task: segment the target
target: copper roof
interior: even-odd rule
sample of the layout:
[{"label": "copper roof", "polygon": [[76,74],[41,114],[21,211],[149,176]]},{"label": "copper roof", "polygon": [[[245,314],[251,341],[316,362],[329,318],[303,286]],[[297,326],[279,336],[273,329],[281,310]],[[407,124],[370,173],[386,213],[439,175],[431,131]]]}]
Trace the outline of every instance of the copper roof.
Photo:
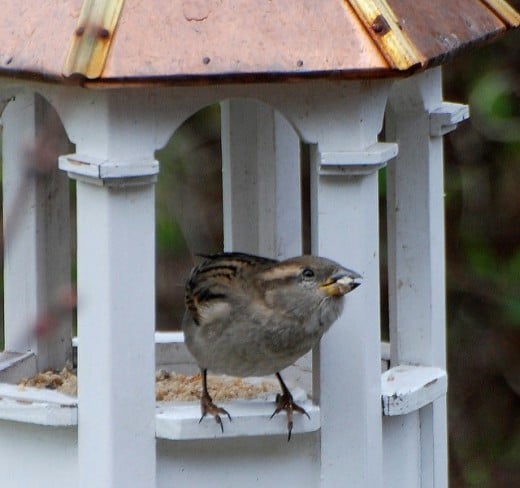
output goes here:
[{"label": "copper roof", "polygon": [[75,74],[90,79],[90,83],[144,83],[207,82],[212,80],[261,81],[269,79],[290,79],[334,76],[340,78],[393,76],[441,63],[462,49],[482,42],[520,24],[520,15],[502,0],[281,0],[84,0],[41,0],[37,2],[22,0],[3,0],[0,22],[0,76],[40,78],[63,81]]}]

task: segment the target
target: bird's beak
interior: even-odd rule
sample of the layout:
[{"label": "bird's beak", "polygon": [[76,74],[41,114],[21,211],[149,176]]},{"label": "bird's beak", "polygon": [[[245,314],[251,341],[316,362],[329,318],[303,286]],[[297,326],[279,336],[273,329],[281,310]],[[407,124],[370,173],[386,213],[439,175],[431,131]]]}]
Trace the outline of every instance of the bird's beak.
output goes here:
[{"label": "bird's beak", "polygon": [[330,277],[325,283],[320,286],[329,296],[342,296],[357,288],[361,284],[362,276],[351,270],[341,270]]}]

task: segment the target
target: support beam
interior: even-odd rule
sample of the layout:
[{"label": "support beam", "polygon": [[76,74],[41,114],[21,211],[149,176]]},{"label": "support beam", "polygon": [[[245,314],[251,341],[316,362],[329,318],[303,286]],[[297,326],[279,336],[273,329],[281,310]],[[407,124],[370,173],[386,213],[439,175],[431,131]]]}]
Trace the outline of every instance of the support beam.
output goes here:
[{"label": "support beam", "polygon": [[[154,340],[155,318],[155,231],[154,184],[158,166],[153,159],[155,140],[149,130],[143,130],[141,118],[146,105],[136,93],[122,92],[88,94],[88,101],[82,98],[70,101],[80,113],[91,115],[98,125],[90,131],[86,120],[75,120],[71,133],[77,135],[77,154],[60,157],[60,167],[76,180],[77,210],[78,313],[78,399],[79,407],[78,426],[79,486],[147,487],[155,486],[155,387]],[[98,127],[104,127],[104,133],[98,134]]]},{"label": "support beam", "polygon": [[322,340],[319,350],[314,352],[315,393],[319,400],[322,419],[321,444],[322,486],[339,486],[345,483],[344,474],[349,473],[348,485],[354,487],[383,486],[381,425],[379,279],[378,180],[377,170],[385,165],[386,160],[397,155],[396,144],[373,144],[366,148],[340,152],[320,152],[314,149],[311,160],[312,253],[332,258],[363,275],[363,285],[346,298],[345,311]]},{"label": "support beam", "polygon": [[[446,112],[446,105],[442,104],[440,67],[396,83],[390,95],[387,121],[387,139],[399,143],[399,155],[388,167],[387,189],[388,201],[388,258],[391,367],[406,364],[446,368],[444,218],[443,151],[441,134],[445,132],[442,128],[446,124],[450,126],[465,117],[465,112],[459,110],[450,118],[440,114]],[[447,487],[447,443],[446,398],[444,396],[417,411],[401,418],[402,434],[419,441],[417,448],[421,453],[421,461],[415,472],[408,475],[409,484],[401,484],[402,474],[397,472],[390,459],[385,459],[385,475],[389,481],[389,486],[435,488]],[[406,441],[398,444],[385,445],[385,452],[398,449],[401,456],[406,456],[405,447],[410,444]],[[385,427],[396,423],[385,419]]]},{"label": "support beam", "polygon": [[[253,100],[233,99],[221,103],[224,225],[224,250],[229,251],[241,251],[281,259],[302,254],[303,243],[300,139],[288,121],[271,107]],[[297,384],[310,394],[312,386],[309,373],[312,363],[311,352],[298,360],[295,367],[290,367],[282,373],[286,380]]]},{"label": "support beam", "polygon": [[77,181],[78,282],[78,334],[80,345],[78,352],[79,450],[80,486],[154,486],[155,470],[155,441],[154,410],[155,406],[153,341],[155,300],[154,293],[154,185],[123,187],[104,187]]},{"label": "support beam", "polygon": [[235,99],[221,103],[223,168],[224,246],[226,251],[237,251],[254,253],[279,259],[302,254],[300,167],[300,141],[294,130],[284,118],[270,107],[255,101]]}]

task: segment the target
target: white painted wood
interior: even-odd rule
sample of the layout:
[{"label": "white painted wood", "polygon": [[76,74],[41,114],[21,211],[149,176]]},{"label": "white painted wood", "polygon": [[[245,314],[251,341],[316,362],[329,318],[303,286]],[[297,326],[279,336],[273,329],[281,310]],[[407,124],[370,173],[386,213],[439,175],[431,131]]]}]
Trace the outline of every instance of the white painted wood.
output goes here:
[{"label": "white painted wood", "polygon": [[[420,443],[420,423],[418,415],[402,415],[398,416],[383,416],[383,450],[384,486],[399,487],[409,487],[413,486],[417,488],[421,487],[421,450],[417,447]],[[403,459],[403,453],[407,455]]]},{"label": "white painted wood", "polygon": [[193,357],[184,344],[184,337],[182,332],[155,332],[155,361],[156,369],[160,370],[163,369],[167,371],[174,371],[179,374],[192,375],[198,374],[200,370]]},{"label": "white painted wood", "polygon": [[19,93],[16,100],[11,101],[2,114],[3,135],[2,146],[3,222],[9,224],[10,229],[4,227],[4,233],[7,237],[4,243],[4,292],[5,350],[15,352],[35,351],[37,347],[33,329],[35,319],[42,307],[42,296],[41,283],[38,279],[39,266],[36,233],[37,222],[36,207],[36,181],[28,179],[27,149],[36,142],[36,118],[35,95],[29,92]]},{"label": "white painted wood", "polygon": [[[117,189],[98,187],[87,183],[77,182],[78,250],[78,330],[81,346],[78,352],[78,384],[81,413],[79,419],[80,486],[153,486],[155,476],[153,415],[154,395],[153,329],[154,325],[154,198],[152,185]],[[92,229],[96,229],[96,239],[92,238]]]},{"label": "white painted wood", "polygon": [[[257,138],[256,101],[237,101],[233,100],[221,103],[222,151],[224,246],[225,251],[238,251],[259,254],[259,232],[258,228],[259,212],[257,144]],[[274,202],[272,197],[264,203],[272,208]]]},{"label": "white painted wood", "polygon": [[320,174],[338,175],[345,174],[349,176],[365,175],[370,173],[385,166],[387,161],[396,156],[398,152],[398,145],[394,143],[376,143],[362,151],[337,152],[321,153]]},{"label": "white painted wood", "polygon": [[26,424],[33,424],[56,427],[57,426],[73,426],[77,425],[77,399],[63,394],[56,391],[32,388],[28,387],[21,389],[16,385],[4,384],[0,384],[0,419],[3,420],[22,422]]},{"label": "white painted wood", "polygon": [[46,151],[40,147],[46,137],[66,138],[55,125],[47,128],[45,124],[52,124],[42,98],[31,92],[19,92],[2,113],[3,133],[3,206],[5,245],[4,252],[4,287],[5,349],[14,352],[35,352],[37,369],[60,368],[71,358],[71,314],[64,311],[60,321],[50,335],[37,336],[35,330],[36,320],[48,312],[61,290],[70,286],[70,237],[68,197],[68,179],[56,168],[49,167],[44,174],[39,173],[34,159]]},{"label": "white painted wood", "polygon": [[[86,90],[79,87],[68,87],[64,91],[62,86],[30,82],[24,84],[43,94],[57,110],[66,127],[70,140],[80,144],[85,136],[89,137],[95,133],[99,146],[111,151],[116,146],[107,135],[105,122],[97,118],[95,99],[109,96],[115,98],[135,95],[134,106],[139,103],[142,109],[139,117],[126,112],[124,108],[108,105],[114,116],[126,117],[126,130],[141,134],[148,144],[160,147],[165,144],[171,135],[187,118],[208,105],[224,100],[242,98],[255,99],[269,105],[285,117],[305,142],[312,143],[319,141],[327,146],[327,151],[343,150],[345,132],[354,138],[359,137],[359,144],[365,147],[375,142],[371,139],[364,140],[364,133],[382,130],[379,117],[373,118],[362,114],[362,119],[355,119],[343,108],[351,103],[353,94],[358,93],[366,97],[368,104],[383,103],[386,99],[389,80],[372,80],[364,86],[347,81],[329,80],[310,80],[304,83],[231,84],[200,86],[184,86],[153,88],[138,88],[123,90]],[[130,148],[122,145],[118,149],[123,159],[138,162],[141,156]],[[97,120],[86,134],[83,128],[92,120]],[[81,103],[74,105],[69,103],[71,96]]]},{"label": "white painted wood", "polygon": [[22,387],[17,385],[1,383],[0,386],[0,398],[4,399],[6,398],[20,401],[20,403],[28,403],[32,402],[39,403],[47,403],[70,407],[77,406],[77,399],[73,397],[54,390],[30,387],[26,386]]},{"label": "white painted wood", "polygon": [[301,254],[302,245],[300,169],[300,142],[298,136],[286,120],[270,107],[252,100],[233,100],[221,102],[224,217],[224,249],[251,253],[280,259]]},{"label": "white painted wood", "polygon": [[[387,183],[390,338],[391,348],[391,366],[406,364],[440,367],[445,370],[445,306],[443,164],[442,138],[431,136],[431,112],[442,109],[441,71],[437,68],[396,83],[390,95],[387,122],[387,140],[396,140],[399,144],[399,156],[389,165]],[[406,456],[405,446],[419,437],[420,441],[416,448],[421,452],[420,478],[422,487],[442,488],[447,486],[447,432],[445,398],[440,398],[431,405],[409,415],[403,420],[402,443],[394,443],[402,458]],[[389,485],[403,487],[396,469],[384,473]],[[420,428],[420,433],[414,433],[413,428]]]},{"label": "white painted wood", "polygon": [[37,370],[37,363],[36,356],[33,352],[17,353],[7,352],[0,352],[0,382],[11,383],[16,383],[20,378],[29,377]]},{"label": "white painted wood", "polygon": [[88,156],[77,154],[73,154],[65,157],[61,157],[59,165],[60,169],[68,172],[76,177],[81,176],[103,180],[113,178],[129,178],[156,175],[159,170],[158,162],[152,158],[149,161],[145,160],[130,164],[122,164],[117,160],[110,160],[98,158],[92,158]]},{"label": "white painted wood", "polygon": [[77,434],[76,429],[68,427],[49,427],[10,421],[0,421],[0,471],[2,475],[2,488],[22,488],[27,487],[50,488],[77,486],[78,474],[77,451]]},{"label": "white painted wood", "polygon": [[[0,116],[9,102],[10,103],[15,97],[22,89],[20,86],[12,85],[5,79],[0,79]],[[0,119],[1,122],[1,116]]]},{"label": "white painted wood", "polygon": [[469,118],[469,105],[447,102],[442,102],[440,106],[430,112],[430,136],[442,136],[456,129],[458,124]]},{"label": "white painted wood", "polygon": [[[224,249],[251,253],[281,259],[302,254],[302,208],[300,139],[287,120],[269,106],[253,100],[233,99],[221,103],[224,229]],[[311,373],[312,365],[312,354],[308,353],[297,361],[296,365],[285,369],[282,374],[285,379],[296,383],[310,393],[312,386]]]},{"label": "white painted wood", "polygon": [[447,390],[447,378],[446,371],[440,368],[432,367],[401,365],[392,368],[381,375],[381,384],[383,413],[390,416],[397,415],[405,415],[409,413],[414,412],[436,400],[446,394]]},{"label": "white painted wood", "polygon": [[319,219],[314,218],[312,228],[313,242],[313,253],[331,258],[359,272],[363,277],[363,285],[346,298],[345,311],[322,340],[319,355],[319,399],[322,415],[321,439],[322,486],[338,486],[345,473],[349,473],[349,485],[353,487],[382,486],[382,456],[380,388],[380,357],[378,275],[377,174],[352,178],[341,176],[318,176],[315,165],[313,189],[313,216],[319,215]]},{"label": "white painted wood", "polygon": [[[232,416],[232,421],[224,420],[224,433],[210,416],[199,423],[200,417],[200,407],[198,402],[159,402],[156,407],[154,416],[156,437],[160,439],[179,440],[238,438],[243,437],[273,435],[287,438],[287,420],[284,412],[271,418],[275,406],[275,393],[270,393],[261,398],[220,403]],[[16,385],[0,384],[0,421],[15,421],[27,424],[41,425],[53,427],[78,425],[78,399],[56,391],[26,387],[22,389]],[[318,406],[312,404],[304,391],[288,382],[295,400],[307,411],[311,419],[295,413],[293,435],[297,435],[316,431],[320,428],[320,411]],[[248,381],[270,381],[266,378],[252,379]],[[271,379],[276,387],[277,382]]]},{"label": "white painted wood", "polygon": [[179,344],[184,342],[184,337],[183,332],[177,331],[156,331],[154,336],[156,344]]},{"label": "white painted wood", "polygon": [[[154,194],[153,177],[132,186],[132,179],[103,178],[99,180],[86,177],[79,170],[81,179],[76,182],[77,205],[78,317],[78,398],[80,409],[78,428],[79,486],[149,487],[155,485],[155,464],[154,323],[155,315],[154,272],[155,263],[154,220]],[[91,156],[88,164],[94,165],[106,161],[117,161],[120,166],[137,164],[144,167],[153,159],[154,139],[141,125],[140,112],[146,105],[137,93],[115,92],[108,94],[100,91],[98,98],[90,92],[90,99],[72,98],[68,101],[83,115],[88,114],[97,124],[84,125],[80,135],[72,122],[71,132],[74,136],[78,154]],[[131,168],[128,172],[135,177],[137,173]]]},{"label": "white painted wood", "polygon": [[[157,445],[157,486],[198,486],[217,479],[225,486],[284,484],[316,486],[414,486],[443,486],[442,449],[431,439],[446,439],[441,427],[446,417],[442,398],[420,409],[420,413],[385,418],[383,479],[379,318],[377,168],[384,164],[384,154],[395,154],[395,146],[379,146],[374,158],[389,82],[312,82],[293,85],[220,86],[139,91],[89,91],[72,88],[57,103],[80,157],[62,159],[63,168],[78,178],[78,247],[80,411],[78,440],[59,429],[56,437],[68,448],[66,472],[82,486],[155,486],[155,454]],[[222,436],[210,418],[199,427],[197,405],[180,421],[169,407],[155,415],[153,396],[153,177],[153,151],[166,132],[164,121],[182,119],[193,108],[219,99],[254,95],[283,111],[306,142],[319,144],[312,161],[312,225],[313,251],[352,267],[364,276],[363,285],[346,298],[346,311],[325,337],[314,359],[315,398],[320,407],[306,404],[312,419],[298,418],[302,431],[287,446],[283,414],[267,422],[266,404],[245,405],[236,425]],[[282,235],[289,217],[294,224],[293,202],[301,200],[292,184],[295,168],[282,160],[276,141],[286,142],[292,155],[294,139],[276,136],[276,120],[263,106],[253,108],[261,137],[238,151],[238,140],[231,134],[228,147],[236,146],[236,156],[230,157],[226,187],[239,195],[228,200],[227,218],[251,200],[253,209],[227,226],[226,235],[236,239],[248,233],[244,246],[253,242],[255,247],[239,250],[284,256],[295,242],[280,247],[276,237]],[[433,232],[433,242],[405,233],[422,222],[403,220],[393,235],[426,248],[418,262],[426,255],[429,264],[422,269],[414,262],[394,260],[419,283],[418,305],[405,293],[391,313],[399,316],[399,332],[412,334],[392,343],[392,359],[413,357],[413,347],[418,346],[417,356],[440,368],[440,349],[445,343],[429,325],[438,324],[439,308],[425,317],[418,313],[425,304],[438,306],[439,263],[437,249],[440,234]],[[432,161],[439,161],[436,141],[424,151],[422,134],[431,130],[429,110],[416,110],[416,92],[432,95],[429,101],[438,102],[440,91],[434,70],[407,84],[399,95],[407,99],[397,120],[402,124],[407,110],[418,128],[407,140],[408,125],[401,129],[400,150],[421,147],[413,157],[432,153]],[[405,168],[415,177],[392,182],[405,196],[402,204],[422,207],[410,216],[423,218],[425,202],[415,200],[418,194],[427,201],[427,231],[438,228],[438,213],[432,212],[429,182],[437,192],[439,168],[424,165],[420,157],[418,167]],[[14,444],[15,451],[31,461],[38,454],[27,440],[38,435],[52,448],[56,445],[48,430],[33,424]],[[155,438],[155,431],[166,437],[202,435],[194,428],[210,429],[216,439],[193,439],[180,442]],[[361,153],[362,172],[337,171],[350,162],[358,162]],[[0,421],[0,432],[13,436],[12,422]],[[422,328],[419,333],[403,326],[413,320]],[[74,167],[74,160],[89,166],[86,174]],[[334,161],[335,174],[326,174],[327,161]],[[27,478],[15,463],[13,469],[23,481]],[[226,249],[236,249],[237,241],[226,240]],[[252,153],[258,163],[241,162]],[[247,120],[241,120],[247,131],[255,132]],[[256,170],[256,177],[244,174],[245,170]],[[48,484],[44,474],[40,486],[57,486]],[[272,209],[284,210],[273,219]],[[413,164],[409,152],[402,159]],[[66,450],[57,445],[57,454]]]},{"label": "white painted wood", "polygon": [[[269,107],[269,120],[262,119],[261,124],[264,129],[268,127],[268,121],[272,119],[274,127],[274,148],[272,146],[275,177],[275,230],[274,239],[270,238],[275,252],[274,256],[279,259],[283,259],[302,254],[302,211],[301,162],[300,139],[294,129],[286,119],[278,112]],[[268,159],[264,157],[260,162],[260,170],[259,175],[262,179],[269,165]],[[269,155],[269,139],[264,139],[264,144]],[[266,191],[272,191],[266,186]]]},{"label": "white painted wood", "polygon": [[[368,150],[376,142],[385,102],[385,87],[378,84],[361,85],[355,82],[350,85],[348,101],[338,100],[343,110],[354,120],[367,119],[367,125],[349,131],[349,126],[338,126],[332,132],[341,133],[341,139],[321,143],[312,155],[311,168],[312,249],[313,253],[331,258],[359,272],[363,277],[363,285],[346,297],[345,311],[322,340],[319,351],[315,351],[314,372],[321,413],[321,486],[332,487],[347,485],[353,487],[383,486],[382,469],[382,441],[380,375],[381,369],[379,312],[378,211],[378,186],[377,169],[385,161],[371,161],[372,151]],[[349,174],[326,175],[321,172],[323,164],[322,154],[345,152],[345,164],[352,160],[352,153],[366,152],[362,163],[374,163],[374,170],[363,175]],[[334,163],[342,163],[337,153]]]},{"label": "white painted wood", "polygon": [[7,107],[2,114],[3,136],[2,147],[3,219],[4,223],[9,223],[11,228],[4,228],[4,233],[7,237],[4,244],[4,295],[5,347],[7,351],[20,352],[33,351],[37,349],[36,338],[33,332],[33,325],[36,317],[42,309],[42,298],[41,281],[38,280],[39,268],[37,244],[36,181],[28,178],[27,149],[36,142],[36,118],[35,95],[29,92],[20,93]]},{"label": "white painted wood", "polygon": [[[209,416],[200,422],[200,407],[198,402],[182,403],[160,403],[157,410],[156,421],[156,434],[158,438],[175,440],[190,439],[219,439],[232,437],[265,436],[273,435],[287,437],[287,422],[286,415],[282,412],[271,419],[275,404],[275,394],[268,394],[264,399],[244,400],[235,400],[231,402],[220,402],[219,405],[228,410],[232,417],[231,423],[227,418],[223,418],[224,432],[222,432],[216,422]],[[306,398],[306,393],[300,388],[290,388],[296,402],[306,410],[311,419],[299,414],[294,414],[294,422],[293,435],[317,431],[320,427],[320,413],[319,408]]]},{"label": "white painted wood", "polygon": [[[161,488],[173,487],[182,488],[211,486],[234,487],[261,487],[280,486],[304,488],[312,488],[320,485],[320,472],[317,468],[316,447],[319,442],[318,432],[306,434],[295,435],[288,444],[285,436],[275,436],[249,437],[203,441],[191,441],[175,442],[158,440],[158,473],[157,486]],[[341,486],[348,486],[348,474],[345,473]]]},{"label": "white painted wood", "polygon": [[382,343],[381,341],[381,359],[385,361],[390,361],[390,343],[388,342],[383,341]]},{"label": "white painted wood", "polygon": [[390,369],[390,344],[387,342],[382,342],[381,345],[381,371],[382,373]]},{"label": "white painted wood", "polygon": [[[156,437],[171,440],[213,439],[267,435],[287,436],[287,426],[285,414],[281,414],[269,421],[274,409],[275,393],[271,393],[257,399],[236,401],[223,404],[233,416],[233,420],[222,434],[216,423],[209,418],[199,426],[200,410],[198,402],[161,402],[157,404],[155,416],[156,420]],[[19,389],[16,385],[0,384],[0,415],[0,419],[54,426],[70,426],[77,425],[77,399],[50,390],[30,388]],[[156,356],[157,368],[165,368],[181,374],[197,374],[199,370],[183,341],[183,334],[179,332],[155,332]],[[296,414],[293,434],[298,434],[316,431],[320,426],[320,416],[319,407],[313,404],[307,397],[307,389],[301,389],[298,385],[311,386],[311,372],[296,365],[284,370],[284,378],[296,401],[307,410],[311,419]],[[251,378],[247,381],[271,381],[277,391],[278,383],[273,376],[265,378]],[[74,347],[79,347],[79,339],[75,336],[72,342]],[[19,355],[14,359],[12,353],[5,362],[14,361]]]}]

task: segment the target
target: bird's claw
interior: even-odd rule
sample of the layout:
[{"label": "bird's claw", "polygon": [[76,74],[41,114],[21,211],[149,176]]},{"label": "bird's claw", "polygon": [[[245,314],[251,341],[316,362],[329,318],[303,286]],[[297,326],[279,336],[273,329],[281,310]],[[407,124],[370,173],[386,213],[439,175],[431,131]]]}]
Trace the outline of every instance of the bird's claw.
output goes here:
[{"label": "bird's claw", "polygon": [[310,421],[310,416],[302,407],[295,403],[291,394],[288,390],[282,394],[277,394],[276,399],[276,408],[270,418],[271,419],[277,414],[283,410],[285,410],[287,415],[288,437],[288,442],[290,441],[293,427],[293,412],[298,412],[306,416]]},{"label": "bird's claw", "polygon": [[208,394],[203,394],[201,398],[201,410],[202,414],[199,420],[199,424],[203,419],[208,414],[212,415],[215,419],[216,422],[220,427],[223,434],[224,430],[222,419],[220,415],[226,415],[231,422],[232,420],[230,414],[223,408],[219,407],[213,403],[211,396]]}]

